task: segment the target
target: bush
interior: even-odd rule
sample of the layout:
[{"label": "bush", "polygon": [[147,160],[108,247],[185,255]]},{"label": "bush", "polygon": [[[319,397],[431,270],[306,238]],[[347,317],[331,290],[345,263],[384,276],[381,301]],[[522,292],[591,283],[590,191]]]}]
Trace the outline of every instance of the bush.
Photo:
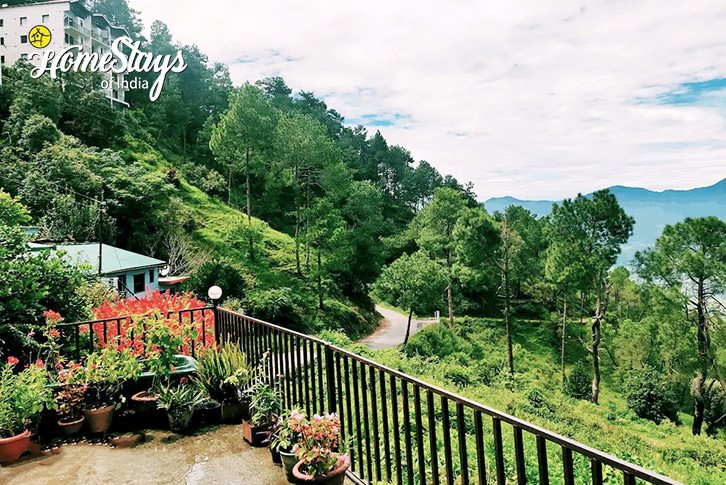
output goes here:
[{"label": "bush", "polygon": [[249,314],[259,319],[286,326],[299,326],[302,321],[302,313],[297,303],[293,289],[286,287],[266,290],[258,290],[246,300],[246,306]]},{"label": "bush", "polygon": [[234,266],[225,261],[219,260],[206,261],[192,274],[190,279],[186,283],[186,289],[194,293],[201,298],[205,298],[210,287],[216,285],[222,289],[223,295],[226,298],[234,297],[239,298],[243,298],[247,287],[247,283],[243,272]]},{"label": "bush", "polygon": [[361,315],[356,312],[353,308],[337,300],[328,299],[324,301],[324,309],[318,312],[317,325],[322,330],[337,330],[342,331],[351,338],[355,339],[364,335],[373,330]]},{"label": "bush", "polygon": [[586,400],[590,401],[592,398],[592,376],[586,363],[578,362],[574,367],[567,380],[565,387],[565,394],[576,399]]},{"label": "bush", "polygon": [[653,421],[658,425],[665,417],[675,417],[677,407],[675,397],[671,391],[663,375],[653,368],[647,365],[641,369],[630,371],[625,380],[622,388],[628,407],[639,417]]}]

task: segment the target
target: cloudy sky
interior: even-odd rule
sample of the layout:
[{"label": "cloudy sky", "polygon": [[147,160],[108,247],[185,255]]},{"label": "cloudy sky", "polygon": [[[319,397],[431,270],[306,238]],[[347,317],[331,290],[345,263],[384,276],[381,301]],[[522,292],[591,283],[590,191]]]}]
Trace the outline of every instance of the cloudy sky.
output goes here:
[{"label": "cloudy sky", "polygon": [[508,195],[529,199],[558,198],[617,184],[655,189],[705,187],[726,176],[726,1],[713,1],[491,1],[338,1],[129,0],[147,27],[155,19],[165,21],[178,41],[197,44],[212,60],[227,63],[236,84],[280,74],[294,90],[312,91],[345,116],[347,124],[365,124],[371,133],[379,129],[389,142],[407,147],[416,160],[426,159],[444,173],[473,182],[480,198]]}]

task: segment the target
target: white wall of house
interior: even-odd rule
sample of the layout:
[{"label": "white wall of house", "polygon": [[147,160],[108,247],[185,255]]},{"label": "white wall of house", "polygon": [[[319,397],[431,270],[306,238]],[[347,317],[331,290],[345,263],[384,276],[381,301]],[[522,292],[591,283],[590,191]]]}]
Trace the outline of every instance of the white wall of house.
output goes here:
[{"label": "white wall of house", "polygon": [[[147,287],[151,291],[159,289],[159,267],[135,270],[124,273],[106,276],[109,278],[118,277],[125,285],[128,290],[136,296],[140,298],[145,296]],[[121,297],[132,297],[130,293],[123,294],[124,289],[121,286],[118,290]]]},{"label": "white wall of house", "polygon": [[[82,52],[103,54],[110,51],[110,44],[124,33],[111,28],[104,16],[82,15],[83,9],[71,8],[71,1],[61,1],[57,2],[44,2],[19,6],[5,7],[0,8],[0,39],[0,60],[3,66],[11,66],[22,56],[34,65],[38,65],[39,57],[30,58],[33,53],[42,53],[47,50],[52,50],[57,53],[69,45],[80,45]],[[111,73],[105,73],[107,80],[119,80],[120,87],[112,84],[102,92],[114,103],[125,105],[125,90],[123,86],[124,74],[117,77]],[[50,45],[41,49],[34,47],[27,38],[32,28],[38,25],[45,25],[52,34]]]}]

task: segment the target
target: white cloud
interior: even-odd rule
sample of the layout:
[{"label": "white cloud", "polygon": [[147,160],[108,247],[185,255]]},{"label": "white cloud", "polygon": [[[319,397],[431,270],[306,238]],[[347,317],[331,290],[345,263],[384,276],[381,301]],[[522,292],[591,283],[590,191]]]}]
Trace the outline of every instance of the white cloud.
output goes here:
[{"label": "white cloud", "polygon": [[726,177],[726,105],[668,105],[637,101],[675,90],[681,83],[726,77],[725,5],[723,1],[552,2],[386,1],[278,1],[258,2],[223,0],[130,0],[147,27],[156,19],[165,21],[178,41],[196,44],[215,61],[228,63],[235,83],[281,74],[293,89],[313,91],[350,120],[366,115],[405,115],[391,126],[378,127],[389,142],[407,147],[416,159],[426,159],[444,173],[474,182],[480,198],[509,195],[525,198],[558,198],[617,184],[659,189],[704,186]]}]

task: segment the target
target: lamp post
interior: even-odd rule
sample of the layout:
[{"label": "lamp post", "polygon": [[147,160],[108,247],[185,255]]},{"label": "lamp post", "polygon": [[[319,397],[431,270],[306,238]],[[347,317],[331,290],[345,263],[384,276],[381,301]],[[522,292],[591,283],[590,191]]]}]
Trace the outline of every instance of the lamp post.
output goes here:
[{"label": "lamp post", "polygon": [[212,300],[213,306],[215,337],[216,344],[220,342],[219,333],[219,311],[218,302],[221,297],[223,293],[221,288],[215,284],[208,289],[208,297]]}]

